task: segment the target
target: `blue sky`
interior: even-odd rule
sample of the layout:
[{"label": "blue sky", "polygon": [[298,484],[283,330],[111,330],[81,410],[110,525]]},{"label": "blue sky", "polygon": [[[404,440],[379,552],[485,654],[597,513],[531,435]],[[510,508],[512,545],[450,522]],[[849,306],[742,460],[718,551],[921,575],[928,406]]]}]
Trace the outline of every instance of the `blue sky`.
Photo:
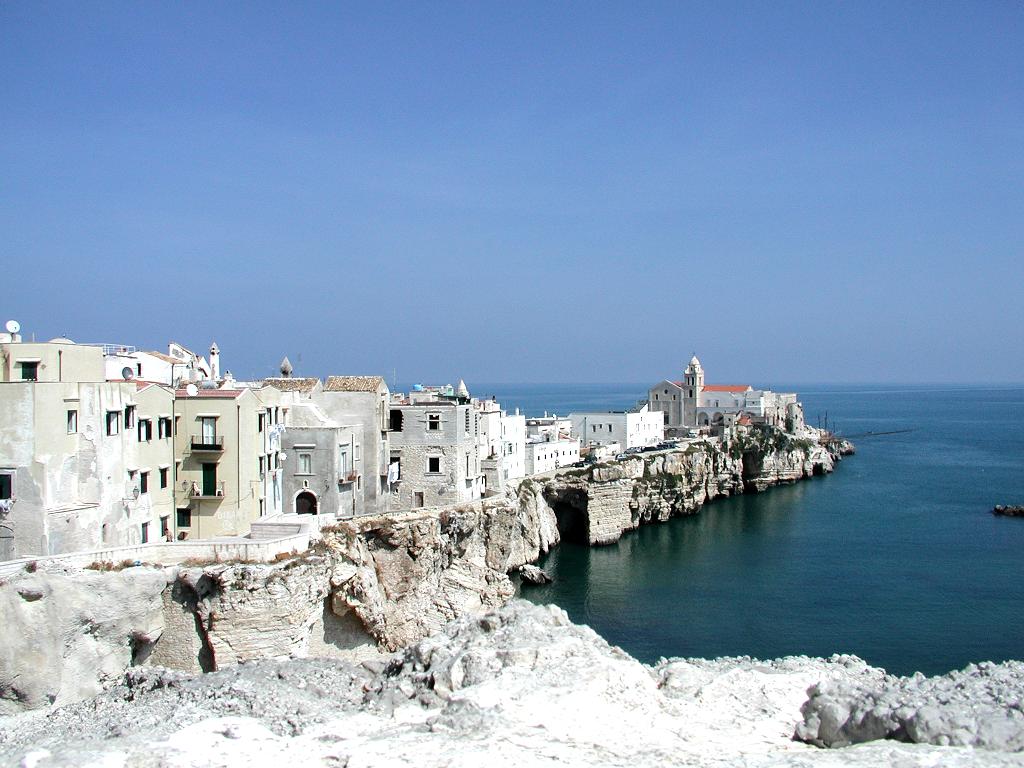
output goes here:
[{"label": "blue sky", "polygon": [[641,381],[676,375],[695,350],[718,381],[1024,381],[1024,5],[1017,3],[472,3],[460,4],[24,3],[0,4],[0,236],[7,290],[0,311],[42,339],[65,333],[80,341],[114,341],[161,349],[171,338],[201,349],[216,338],[226,366],[240,376],[267,376],[286,353],[302,374],[379,372],[400,380],[535,381]]}]

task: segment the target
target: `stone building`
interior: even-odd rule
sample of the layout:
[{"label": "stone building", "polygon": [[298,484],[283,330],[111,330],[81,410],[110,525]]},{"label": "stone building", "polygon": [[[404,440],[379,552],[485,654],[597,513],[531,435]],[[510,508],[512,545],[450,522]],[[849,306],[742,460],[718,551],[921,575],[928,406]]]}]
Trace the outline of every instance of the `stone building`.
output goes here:
[{"label": "stone building", "polygon": [[284,454],[281,492],[283,499],[281,511],[285,514],[313,514],[343,518],[354,517],[362,507],[357,500],[356,486],[359,475],[355,464],[356,446],[363,438],[362,424],[340,424],[330,417],[322,406],[324,387],[318,378],[284,378],[264,379],[263,387],[277,389],[285,421],[280,430],[280,449]]},{"label": "stone building", "polygon": [[5,334],[0,345],[0,559],[68,553],[105,547],[143,543],[173,533],[173,397],[169,388],[138,381],[106,382],[103,351],[99,346],[79,345],[63,337],[44,343],[24,343],[16,334]]},{"label": "stone building", "polygon": [[486,480],[481,464],[476,411],[467,394],[460,394],[450,387],[442,391],[419,388],[407,396],[397,392],[390,405],[390,460],[392,464],[392,492],[398,509],[446,505],[479,499],[485,494]]},{"label": "stone building", "polygon": [[391,454],[389,449],[390,423],[389,390],[382,376],[329,376],[323,386],[323,392],[313,394],[313,400],[334,424],[352,429],[351,456],[344,456],[339,453],[338,460],[348,462],[345,466],[350,467],[343,475],[353,484],[354,506],[352,512],[355,516],[384,513],[390,509],[391,497],[388,477]]},{"label": "stone building", "polygon": [[756,389],[746,384],[738,385],[706,384],[704,369],[695,355],[688,364],[680,381],[663,380],[649,389],[647,402],[649,409],[663,413],[666,429],[672,431],[709,426],[724,426],[727,422],[744,417],[754,424],[768,424],[794,431],[804,427],[803,409],[795,393],[776,393],[766,389]]}]

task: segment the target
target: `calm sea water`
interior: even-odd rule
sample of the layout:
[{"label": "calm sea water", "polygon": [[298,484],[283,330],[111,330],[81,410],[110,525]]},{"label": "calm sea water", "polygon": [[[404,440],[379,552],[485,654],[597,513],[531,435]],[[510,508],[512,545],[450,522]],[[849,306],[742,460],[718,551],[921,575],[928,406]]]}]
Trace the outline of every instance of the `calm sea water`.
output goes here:
[{"label": "calm sea water", "polygon": [[[712,502],[699,515],[643,527],[603,549],[562,543],[540,564],[556,578],[551,586],[522,588],[523,596],[536,602],[553,602],[635,656],[649,662],[661,656],[748,655],[765,658],[791,654],[854,653],[897,674],[940,673],[973,662],[1024,657],[1024,519],[995,518],[989,511],[995,503],[1024,503],[1024,387],[797,386],[811,424],[824,412],[846,434],[908,428],[912,433],[856,438],[858,454],[843,461],[834,474],[752,495]],[[519,406],[525,414],[628,407],[645,393],[645,385],[486,385],[474,387],[474,394],[493,393],[509,409]]]}]

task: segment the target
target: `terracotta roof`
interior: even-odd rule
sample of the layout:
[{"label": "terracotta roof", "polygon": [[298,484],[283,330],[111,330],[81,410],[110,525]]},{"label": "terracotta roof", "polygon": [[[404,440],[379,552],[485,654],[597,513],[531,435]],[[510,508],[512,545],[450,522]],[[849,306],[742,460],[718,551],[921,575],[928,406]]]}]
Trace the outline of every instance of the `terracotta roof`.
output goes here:
[{"label": "terracotta roof", "polygon": [[325,391],[370,392],[375,391],[385,382],[382,376],[329,376],[324,386]]},{"label": "terracotta roof", "polygon": [[264,385],[273,387],[281,391],[288,391],[309,392],[313,391],[319,382],[319,378],[295,378],[276,377],[264,379],[263,383]]},{"label": "terracotta roof", "polygon": [[185,389],[179,389],[175,391],[175,397],[183,399],[208,399],[212,398],[225,399],[234,399],[243,393],[243,389],[230,390],[218,389],[205,389],[199,388],[197,394],[191,397],[188,395]]},{"label": "terracotta roof", "polygon": [[745,392],[751,389],[750,385],[705,385],[702,391],[721,392],[731,392],[740,393]]}]

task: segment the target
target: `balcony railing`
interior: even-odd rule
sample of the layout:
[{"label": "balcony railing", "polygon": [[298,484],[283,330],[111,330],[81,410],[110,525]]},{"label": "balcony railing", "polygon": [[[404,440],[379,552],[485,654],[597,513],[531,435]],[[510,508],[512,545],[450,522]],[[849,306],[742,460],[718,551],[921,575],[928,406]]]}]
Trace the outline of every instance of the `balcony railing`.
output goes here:
[{"label": "balcony railing", "polygon": [[350,483],[355,482],[357,478],[359,473],[355,471],[348,472],[344,472],[340,473],[339,478],[339,483]]},{"label": "balcony railing", "polygon": [[193,435],[191,438],[191,447],[192,451],[200,451],[223,452],[223,436],[205,436]]},{"label": "balcony railing", "polygon": [[225,481],[215,481],[212,485],[205,483],[193,483],[189,489],[188,493],[191,498],[200,499],[219,499],[224,497],[225,491]]}]

